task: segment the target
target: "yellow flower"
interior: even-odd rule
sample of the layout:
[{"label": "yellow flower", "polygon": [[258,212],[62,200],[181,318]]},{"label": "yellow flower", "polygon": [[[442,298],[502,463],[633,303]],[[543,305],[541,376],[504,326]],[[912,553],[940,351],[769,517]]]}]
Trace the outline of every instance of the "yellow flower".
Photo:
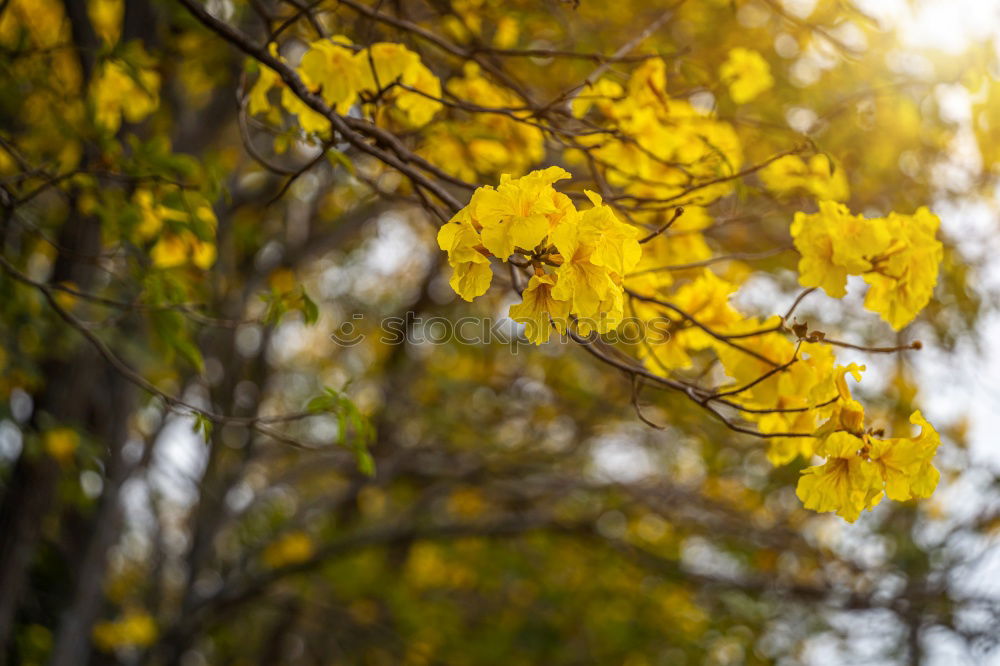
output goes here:
[{"label": "yellow flower", "polygon": [[[831,387],[834,375],[834,354],[829,346],[821,343],[803,343],[799,350],[798,361],[779,373],[755,384],[748,390],[739,394],[739,402],[753,407],[801,410],[763,413],[745,413],[744,417],[757,423],[761,432],[768,433],[786,432],[807,433],[817,432],[817,424],[829,418],[834,413],[835,407],[827,404],[835,394]],[[773,465],[782,465],[801,455],[807,458],[813,456],[816,440],[808,437],[769,438],[768,459]],[[769,367],[737,351],[719,347],[719,354],[728,373],[735,374],[734,370],[740,371],[738,386],[746,386],[765,374]],[[794,352],[794,344],[780,332],[742,340],[747,347],[779,362],[787,362]],[[750,330],[765,329],[777,322],[757,322]]]},{"label": "yellow flower", "polygon": [[[729,302],[730,296],[738,289],[738,285],[721,278],[708,268],[704,268],[694,280],[678,289],[670,300],[678,308],[713,330],[727,330],[742,321],[747,321]],[[685,345],[693,349],[701,349],[714,345],[717,340],[698,327],[691,327],[678,334]],[[757,367],[755,360],[740,352],[742,356],[750,360]],[[755,328],[762,328],[764,324],[758,326],[754,323]]]},{"label": "yellow flower", "polygon": [[851,396],[845,381],[847,372],[859,378],[861,368],[852,364],[837,368],[836,382],[839,398],[835,414],[816,434],[819,440],[815,447],[815,454],[828,458],[825,464],[804,469],[796,491],[806,508],[821,512],[834,511],[850,522],[856,520],[862,510],[873,508],[885,494],[891,500],[900,501],[930,497],[937,485],[940,473],[931,463],[940,442],[939,435],[917,410],[911,415],[910,422],[922,428],[917,437],[879,439],[864,429],[864,410]]},{"label": "yellow flower", "polygon": [[844,205],[822,200],[819,212],[814,214],[797,213],[791,227],[792,237],[801,256],[799,264],[800,282],[803,286],[822,287],[830,296],[843,297],[847,275],[862,275],[870,286],[865,301],[865,307],[877,313],[896,330],[908,324],[930,300],[937,281],[938,267],[943,256],[943,245],[935,238],[940,219],[924,207],[912,215],[891,214],[886,218],[867,219],[851,214]]},{"label": "yellow flower", "polygon": [[516,322],[525,324],[525,335],[534,344],[539,345],[549,340],[552,330],[551,322],[560,333],[564,333],[569,316],[570,302],[554,299],[552,292],[557,279],[555,275],[547,274],[533,276],[522,294],[522,302],[511,306],[508,315]]},{"label": "yellow flower", "polygon": [[797,155],[786,155],[767,165],[759,174],[764,185],[771,191],[779,195],[787,195],[803,190],[821,200],[844,201],[849,197],[849,187],[845,171],[825,154],[816,154],[809,158],[808,163]]},{"label": "yellow flower", "polygon": [[[573,114],[582,115],[594,105],[611,125],[629,137],[628,142],[597,135],[580,137],[580,143],[590,146],[589,153],[605,166],[607,182],[634,196],[660,198],[683,195],[685,204],[706,205],[731,191],[734,187],[732,179],[720,178],[738,171],[743,158],[739,138],[731,125],[717,120],[710,114],[694,108],[686,101],[670,98],[666,89],[666,64],[660,59],[649,59],[635,69],[624,89],[613,82],[598,81],[592,90],[583,90],[573,104]],[[711,181],[716,181],[690,190],[691,183]],[[570,151],[569,159],[582,159],[583,154]]]},{"label": "yellow flower", "polygon": [[322,39],[310,43],[309,49],[302,57],[299,68],[304,83],[318,91],[321,96],[337,113],[344,114],[349,110],[357,98],[364,76],[359,62],[352,51],[344,46],[352,44],[347,38],[339,35],[328,39]]},{"label": "yellow flower", "polygon": [[774,83],[768,63],[758,51],[744,48],[734,48],[729,52],[727,60],[720,66],[719,74],[723,81],[728,83],[731,98],[738,104],[743,104],[752,100],[772,87]]},{"label": "yellow flower", "polygon": [[475,227],[471,212],[472,203],[457,214],[446,224],[440,228],[437,238],[439,247],[448,253],[448,261],[453,270],[450,284],[454,291],[465,300],[470,301],[486,292],[490,285],[493,275],[489,260],[478,248],[482,248],[482,241]]},{"label": "yellow flower", "polygon": [[95,623],[92,633],[95,644],[101,649],[108,652],[121,648],[145,647],[154,643],[157,637],[157,627],[153,618],[144,611],[126,611],[119,619],[112,621],[106,621]]},{"label": "yellow flower", "polygon": [[216,249],[213,243],[200,240],[191,232],[185,230],[178,233],[164,233],[151,250],[150,255],[153,265],[162,268],[170,268],[186,264],[189,261],[202,270],[207,270],[214,264],[216,257]]},{"label": "yellow flower", "polygon": [[119,39],[124,11],[124,0],[92,0],[88,5],[88,12],[96,33],[105,43],[114,44]]},{"label": "yellow flower", "polygon": [[915,438],[897,438],[873,441],[870,456],[880,468],[885,484],[885,492],[889,499],[900,501],[930,497],[937,485],[940,475],[931,462],[940,443],[939,435],[917,409],[910,417],[910,422],[921,427],[921,433]]},{"label": "yellow flower", "polygon": [[603,204],[602,199],[598,194],[585,189],[585,194],[594,206],[580,214],[578,223],[583,233],[593,236],[594,249],[590,261],[597,266],[602,266],[622,277],[637,265],[641,257],[642,249],[636,238],[638,234],[636,228],[619,220],[611,208]]},{"label": "yellow flower", "polygon": [[881,500],[883,483],[878,466],[857,455],[864,445],[863,439],[843,431],[829,435],[817,449],[817,453],[828,456],[827,462],[822,465],[809,467],[803,470],[795,492],[806,508],[821,512],[834,511],[849,522],[854,522],[863,510],[873,508]]},{"label": "yellow flower", "polygon": [[[424,132],[424,140],[419,152],[431,161],[464,180],[475,181],[481,175],[493,178],[500,173],[509,173],[514,177],[520,176],[544,158],[544,137],[540,128],[519,120],[528,118],[529,112],[513,112],[515,117],[495,114],[454,114],[445,121],[434,124]],[[526,102],[507,89],[494,84],[483,76],[477,63],[467,62],[463,67],[463,76],[450,79],[447,84],[448,94],[458,100],[485,107],[524,108]]]},{"label": "yellow flower", "polygon": [[261,554],[262,561],[270,568],[278,568],[303,562],[309,560],[313,555],[315,551],[314,543],[309,535],[302,531],[293,531],[282,536],[267,546]]},{"label": "yellow flower", "polygon": [[812,214],[796,213],[790,229],[796,248],[801,254],[799,265],[799,281],[802,286],[823,288],[830,296],[840,298],[846,294],[846,280],[848,275],[861,274],[872,269],[871,260],[888,248],[891,241],[889,231],[881,219],[866,219],[858,215],[852,215],[846,206],[832,201],[820,201],[819,212]]},{"label": "yellow flower", "polygon": [[605,115],[611,115],[613,101],[620,98],[624,95],[624,90],[620,84],[610,79],[603,78],[585,88],[571,101],[571,110],[573,115],[578,118],[583,117],[594,105]]},{"label": "yellow flower", "polygon": [[46,452],[55,459],[62,465],[66,465],[72,462],[76,451],[79,445],[79,436],[72,428],[60,427],[48,431],[44,434],[43,443]]},{"label": "yellow flower", "polygon": [[[248,112],[252,115],[269,112],[273,108],[268,98],[271,89],[282,82],[277,72],[261,64],[258,78],[248,93],[247,106]],[[269,53],[275,58],[282,60],[277,48],[277,44],[272,42],[269,46]]]},{"label": "yellow flower", "polygon": [[648,106],[655,107],[664,107],[668,98],[666,87],[666,63],[660,58],[651,58],[644,61],[632,74],[627,85],[629,102],[636,107]]},{"label": "yellow flower", "polygon": [[250,114],[254,115],[267,112],[271,109],[271,104],[268,98],[268,94],[273,87],[280,81],[279,75],[273,70],[265,66],[261,66],[258,78],[249,92],[248,97],[247,109]]},{"label": "yellow flower", "polygon": [[943,245],[935,238],[940,220],[926,208],[921,207],[912,217],[891,213],[886,220],[888,232],[894,240],[893,246],[883,253],[884,259],[875,259],[873,270],[865,274],[864,278],[870,287],[865,299],[865,307],[877,313],[897,331],[907,325],[926,305],[932,296],[937,280],[939,265],[943,256]]},{"label": "yellow flower", "polygon": [[153,112],[159,105],[158,93],[160,84],[160,75],[149,69],[135,67],[118,60],[107,60],[103,64],[91,87],[91,94],[95,110],[95,122],[109,132],[116,132],[121,125],[123,115],[129,123],[139,122]]},{"label": "yellow flower", "polygon": [[531,250],[549,234],[550,216],[561,212],[556,205],[552,183],[571,176],[561,167],[550,167],[540,171],[534,171],[522,178],[512,179],[507,175],[502,175],[497,189],[486,187],[477,190],[471,203],[475,208],[477,218],[482,225],[482,237],[484,246],[497,257],[504,261],[519,248]]},{"label": "yellow flower", "polygon": [[309,106],[298,97],[290,88],[284,87],[281,93],[281,104],[288,112],[296,115],[304,132],[309,133],[324,134],[330,131],[330,122],[326,117]]},{"label": "yellow flower", "polygon": [[571,301],[571,312],[587,322],[581,332],[586,333],[595,328],[601,332],[606,332],[616,326],[621,317],[617,311],[622,292],[620,284],[615,282],[608,267],[596,264],[593,260],[599,237],[589,225],[583,225],[576,219],[560,225],[552,234],[551,239],[563,260],[557,271],[558,281],[553,291],[553,297],[561,301]]},{"label": "yellow flower", "polygon": [[162,229],[163,223],[162,213],[156,205],[153,193],[146,189],[138,189],[133,196],[134,203],[139,207],[140,215],[140,222],[136,230],[139,239],[143,240],[147,240],[155,236]]},{"label": "yellow flower", "polygon": [[512,16],[503,16],[497,22],[496,30],[493,39],[493,44],[496,48],[507,49],[516,45],[519,34],[519,27],[518,20]]},{"label": "yellow flower", "polygon": [[[419,56],[401,44],[385,42],[372,44],[369,49],[357,53],[354,57],[361,76],[362,88],[375,92],[388,91],[382,98],[392,101],[404,120],[411,126],[419,126],[428,123],[441,107],[441,85],[439,80],[421,61]],[[401,84],[414,90],[398,87],[392,88],[393,84]]]}]

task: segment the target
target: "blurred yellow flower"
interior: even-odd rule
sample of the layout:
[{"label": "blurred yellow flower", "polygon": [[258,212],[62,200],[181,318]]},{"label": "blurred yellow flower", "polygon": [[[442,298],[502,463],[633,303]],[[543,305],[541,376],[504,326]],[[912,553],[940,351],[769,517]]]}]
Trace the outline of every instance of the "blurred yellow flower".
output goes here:
[{"label": "blurred yellow flower", "polygon": [[62,465],[67,465],[72,462],[80,440],[79,436],[73,429],[66,427],[60,427],[45,432],[43,439],[43,443],[45,451]]},{"label": "blurred yellow flower", "polygon": [[303,531],[293,531],[283,535],[267,546],[261,554],[261,558],[265,565],[271,568],[278,568],[303,562],[309,560],[314,554],[315,550],[314,543],[311,537]]},{"label": "blurred yellow flower", "polygon": [[93,640],[97,647],[106,652],[110,652],[122,648],[146,647],[155,642],[158,634],[156,623],[152,617],[144,611],[138,610],[126,610],[124,614],[116,620],[99,622],[95,624],[92,632]]},{"label": "blurred yellow flower", "polygon": [[760,53],[754,50],[739,47],[730,50],[727,60],[720,66],[719,73],[722,80],[728,84],[731,98],[738,104],[744,104],[754,99],[774,85],[774,81],[767,62]]}]

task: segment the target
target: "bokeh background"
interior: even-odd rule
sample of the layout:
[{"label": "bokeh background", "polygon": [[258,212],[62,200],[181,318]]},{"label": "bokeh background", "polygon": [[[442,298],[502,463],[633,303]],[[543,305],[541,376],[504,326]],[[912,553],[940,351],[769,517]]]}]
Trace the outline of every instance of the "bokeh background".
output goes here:
[{"label": "bokeh background", "polygon": [[[310,411],[308,418],[266,424],[212,423],[126,382],[92,344],[46,306],[45,292],[6,273],[0,278],[0,661],[12,664],[760,664],[1000,664],[1000,495],[1000,189],[1000,2],[996,0],[719,0],[699,2],[385,2],[362,6],[411,20],[459,43],[474,24],[512,48],[613,53],[667,9],[674,13],[637,50],[666,57],[671,95],[737,126],[751,163],[805,139],[834,158],[849,180],[851,209],[873,215],[927,205],[940,216],[946,252],[935,298],[916,322],[897,335],[863,307],[860,279],[842,301],[813,293],[796,312],[812,325],[862,345],[923,343],[920,353],[875,354],[838,349],[838,359],[869,367],[857,393],[877,419],[898,424],[917,406],[942,432],[941,485],[928,501],[882,504],[853,524],[803,510],[793,491],[802,464],[772,467],[761,442],[731,432],[679,395],[644,395],[643,413],[665,429],[653,429],[636,418],[629,382],[572,344],[433,344],[429,318],[492,317],[513,337],[520,328],[505,315],[516,294],[500,286],[470,305],[452,292],[432,216],[411,201],[403,179],[337,144],[331,159],[294,132],[274,134],[240,111],[236,95],[259,70],[175,2],[0,0],[0,132],[4,191],[15,197],[22,150],[47,189],[22,208],[4,205],[3,257],[36,284],[69,284],[131,307],[112,308],[61,292],[62,304],[153,385],[193,406],[245,418]],[[714,254],[748,253],[724,269],[746,280],[732,301],[747,315],[785,312],[799,291],[787,225],[812,199],[774,197],[753,178],[713,205],[704,238]],[[144,212],[134,192],[150,169],[196,181],[219,226],[210,261],[154,271],[141,244],[116,242]],[[58,55],[69,38],[82,53],[105,54],[140,41],[161,81],[155,112],[108,136],[86,128],[87,91]],[[289,58],[311,30],[304,7],[361,43],[410,37],[337,3],[211,0],[208,11],[257,39],[263,15],[287,27]],[[715,79],[717,66],[736,45],[761,51],[776,78],[773,90],[747,107],[735,106]],[[592,72],[595,63],[537,54],[502,61],[544,98]],[[438,160],[463,160],[444,120],[428,145],[406,136]],[[388,344],[378,335],[384,320],[412,312],[424,322],[408,324],[406,344]],[[442,80],[462,75],[460,64],[422,51]],[[367,337],[353,346],[330,339],[348,323]],[[93,219],[94,245],[62,250]],[[260,166],[259,154],[283,168],[311,167],[296,177]],[[616,62],[610,73],[625,79],[633,64]],[[73,31],[87,12],[94,34]],[[549,145],[542,166],[562,159]],[[483,184],[498,175],[472,169]],[[75,168],[84,178],[53,178]]]}]

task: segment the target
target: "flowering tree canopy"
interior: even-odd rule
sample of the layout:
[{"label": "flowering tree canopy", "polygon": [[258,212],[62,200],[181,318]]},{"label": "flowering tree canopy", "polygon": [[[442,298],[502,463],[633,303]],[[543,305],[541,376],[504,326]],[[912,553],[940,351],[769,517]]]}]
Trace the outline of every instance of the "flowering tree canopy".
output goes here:
[{"label": "flowering tree canopy", "polygon": [[[962,585],[997,524],[996,474],[969,449],[962,405],[921,377],[921,363],[947,364],[976,344],[996,298],[987,289],[991,253],[970,251],[955,202],[971,202],[996,216],[1000,176],[1000,34],[954,54],[911,45],[869,1],[734,0],[602,3],[567,0],[0,0],[0,664],[557,663],[833,663],[826,651],[878,652],[884,663],[923,663],[941,634],[973,652],[996,642],[1000,598]],[[955,487],[979,499],[956,503]]]}]

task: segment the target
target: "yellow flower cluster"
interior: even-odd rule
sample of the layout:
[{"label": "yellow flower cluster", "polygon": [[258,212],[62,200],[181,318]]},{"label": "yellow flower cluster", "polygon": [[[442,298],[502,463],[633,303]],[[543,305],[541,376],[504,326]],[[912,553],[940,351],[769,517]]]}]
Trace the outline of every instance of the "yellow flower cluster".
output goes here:
[{"label": "yellow flower cluster", "polygon": [[751,101],[775,85],[767,62],[760,53],[754,50],[739,47],[731,50],[726,61],[719,67],[719,74],[722,81],[728,85],[731,99],[738,104],[743,104]]},{"label": "yellow flower cluster", "polygon": [[[645,343],[639,347],[639,354],[664,372],[692,366],[691,354],[700,350],[712,350],[732,382],[728,390],[733,401],[747,408],[740,416],[756,424],[761,433],[816,433],[816,437],[769,437],[768,460],[775,465],[785,464],[800,456],[808,458],[816,453],[827,457],[825,439],[839,419],[860,414],[860,405],[851,400],[843,379],[845,369],[837,366],[832,348],[820,340],[795,342],[781,328],[781,319],[776,316],[766,319],[745,316],[728,301],[738,285],[703,268],[699,274],[672,291],[635,288],[641,294],[660,293],[662,298],[720,335],[715,337],[679,316],[670,328],[671,335],[663,341]],[[898,466],[902,455],[916,455],[914,446],[901,440],[878,440],[859,431],[861,420],[857,419],[857,435],[868,437],[874,448],[871,455],[881,460],[881,465]],[[637,316],[647,319],[665,312],[642,302],[633,302]],[[903,498],[893,471],[887,468],[885,478],[893,477],[895,485],[887,494],[893,499]],[[914,487],[929,494],[933,484],[918,481]],[[922,474],[937,474],[923,469]]]},{"label": "yellow flower cluster", "polygon": [[459,295],[470,301],[488,290],[492,277],[489,256],[506,262],[515,254],[533,267],[534,273],[522,295],[522,302],[511,307],[510,317],[525,324],[527,337],[537,345],[547,341],[551,333],[550,322],[563,333],[571,316],[575,319],[577,330],[586,335],[593,331],[604,333],[617,327],[623,316],[622,276],[638,263],[641,253],[637,229],[619,220],[597,193],[585,192],[593,207],[579,212],[568,197],[554,189],[553,183],[571,176],[561,167],[550,167],[516,179],[503,175],[497,187],[485,186],[476,190],[467,206],[460,211],[438,232],[439,246],[447,252],[453,273],[450,283]]},{"label": "yellow flower cluster", "polygon": [[126,612],[120,618],[112,621],[103,621],[95,624],[92,633],[95,644],[104,651],[109,652],[122,648],[146,647],[154,643],[158,633],[156,624],[153,618],[145,611],[131,610]]},{"label": "yellow flower cluster", "polygon": [[730,192],[734,186],[730,180],[704,186],[707,181],[737,173],[743,158],[739,138],[732,126],[694,108],[686,101],[670,98],[667,91],[666,67],[662,59],[649,59],[633,72],[625,88],[612,79],[601,79],[589,89],[581,92],[573,102],[572,112],[581,117],[595,108],[609,127],[619,130],[628,138],[623,140],[596,133],[579,137],[580,142],[589,146],[590,155],[604,170],[608,182],[633,196],[663,199],[690,192],[683,203],[705,205]]},{"label": "yellow flower cluster", "polygon": [[170,206],[158,201],[155,193],[145,188],[136,190],[133,199],[140,211],[140,220],[135,231],[139,241],[156,240],[149,254],[154,266],[160,268],[172,268],[189,264],[206,271],[215,263],[217,252],[213,239],[217,225],[217,219],[210,205],[201,197],[193,193],[185,193],[177,203],[179,207]]},{"label": "yellow flower cluster", "polygon": [[839,400],[834,414],[818,433],[821,437],[816,446],[816,453],[828,459],[824,464],[805,468],[795,491],[806,508],[821,512],[833,511],[849,522],[854,522],[862,511],[876,506],[884,496],[896,502],[929,497],[936,487],[940,474],[931,462],[941,441],[938,434],[917,410],[910,417],[910,423],[921,426],[921,432],[916,437],[879,439],[869,430],[864,430],[864,411],[862,406],[851,398],[844,376],[848,371],[858,380],[862,369],[851,363],[838,378]]},{"label": "yellow flower cluster", "polygon": [[[427,124],[440,109],[441,85],[439,79],[423,64],[418,55],[400,44],[385,42],[376,43],[365,49],[356,49],[348,38],[340,35],[312,42],[302,57],[297,70],[303,82],[338,113],[344,114],[358,102],[372,101],[369,97],[378,95],[378,104],[374,105],[379,122],[394,122],[406,127],[417,127]],[[329,121],[300,100],[290,88],[282,87],[281,104],[287,111],[296,115],[303,130],[309,133],[323,133],[329,131]],[[274,109],[268,97],[272,89],[282,83],[278,74],[265,66],[248,94],[248,111],[252,114],[266,113]],[[272,46],[272,55],[277,55],[276,47]]]},{"label": "yellow flower cluster", "polygon": [[[665,373],[692,367],[692,355],[703,350],[713,351],[732,383],[729,388],[735,401],[753,410],[742,413],[742,417],[755,423],[762,433],[812,433],[832,412],[835,358],[831,346],[818,342],[802,342],[796,357],[796,342],[788,337],[778,316],[767,318],[749,317],[730,304],[730,297],[739,287],[737,280],[721,277],[708,268],[688,272],[691,278],[673,289],[670,280],[661,279],[663,272],[644,274],[637,270],[626,282],[634,293],[661,299],[678,309],[673,311],[639,299],[632,299],[630,313],[646,321],[662,320],[664,314],[672,318],[668,336],[656,336],[643,341],[637,351],[650,367]],[[768,458],[773,465],[785,464],[800,455],[808,457],[813,454],[813,440],[806,437],[771,437]],[[715,337],[680,315],[679,311],[720,335]],[[658,238],[644,247],[643,261],[657,243]],[[670,245],[685,236],[666,240]],[[774,368],[788,364],[778,373]]]},{"label": "yellow flower cluster", "polygon": [[44,436],[43,443],[46,452],[64,466],[70,464],[73,460],[80,441],[79,435],[73,429],[65,427],[60,427],[47,431]]},{"label": "yellow flower cluster", "polygon": [[[834,408],[829,402],[834,395],[835,357],[830,346],[816,342],[802,342],[795,362],[764,380],[759,380],[775,367],[762,359],[782,364],[792,361],[796,345],[781,331],[739,340],[744,348],[758,355],[753,356],[723,343],[715,343],[716,352],[727,374],[736,381],[737,387],[751,386],[737,395],[739,403],[763,411],[743,413],[743,417],[757,424],[758,429],[764,433],[812,433],[830,416]],[[809,457],[814,453],[814,440],[807,437],[774,437],[769,439],[768,460],[774,465],[786,464],[798,456]],[[751,317],[728,330],[734,333],[770,329],[778,322],[776,317],[765,321]]]},{"label": "yellow flower cluster", "polygon": [[[104,62],[91,85],[91,98],[93,103],[96,124],[109,132],[115,132],[120,128],[123,116],[130,123],[139,122],[155,111],[159,104],[160,75],[149,68],[135,66],[122,60],[110,59]],[[148,59],[139,47],[132,47],[140,49],[139,55],[132,60],[142,61]]]},{"label": "yellow flower cluster", "polygon": [[786,155],[772,162],[760,171],[760,178],[767,189],[781,197],[802,192],[808,193],[820,200],[845,201],[851,195],[845,171],[837,165],[826,154],[817,154],[811,156],[807,161],[796,155]]},{"label": "yellow flower cluster", "polygon": [[[469,113],[457,111],[452,118],[433,125],[425,131],[420,153],[433,163],[440,165],[454,175],[466,181],[475,182],[479,176],[494,176],[499,173],[523,174],[544,158],[543,132],[537,127],[518,120],[529,117],[529,111],[511,111],[510,115],[503,113]],[[454,98],[477,108],[525,108],[525,102],[514,93],[489,81],[476,63],[465,63],[462,77],[451,78],[447,84],[447,90]]]},{"label": "yellow flower cluster", "polygon": [[847,275],[861,275],[870,286],[865,299],[865,307],[877,313],[897,331],[909,323],[929,301],[937,281],[938,267],[943,255],[943,246],[935,237],[940,221],[923,206],[912,215],[890,213],[887,217],[867,219],[850,213],[846,206],[830,201],[821,201],[818,212],[813,214],[797,213],[791,226],[791,233],[801,257],[799,264],[799,281],[803,286],[823,288],[830,296],[838,298],[845,296]]}]

